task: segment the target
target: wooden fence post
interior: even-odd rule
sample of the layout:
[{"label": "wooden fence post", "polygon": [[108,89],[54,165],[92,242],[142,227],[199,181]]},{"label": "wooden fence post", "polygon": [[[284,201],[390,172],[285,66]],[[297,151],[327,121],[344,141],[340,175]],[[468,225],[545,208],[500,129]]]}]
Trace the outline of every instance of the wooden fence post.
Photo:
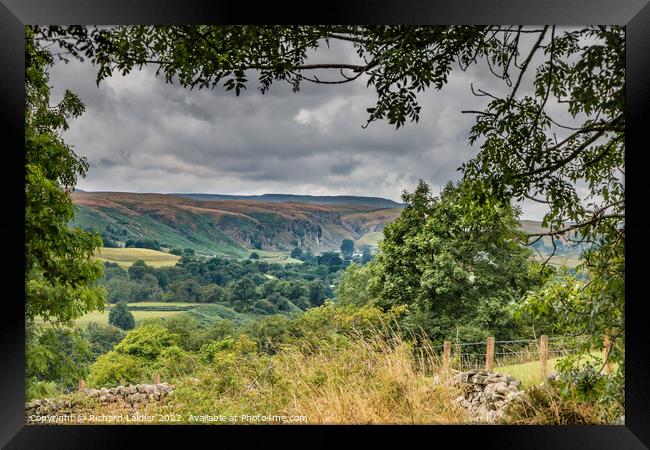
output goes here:
[{"label": "wooden fence post", "polygon": [[547,371],[548,349],[548,335],[541,335],[540,340],[540,357],[541,375],[543,380],[545,381],[547,377]]},{"label": "wooden fence post", "polygon": [[156,373],[154,379],[154,384],[160,384],[160,374],[158,373]]},{"label": "wooden fence post", "polygon": [[487,371],[491,371],[493,370],[494,362],[495,342],[494,337],[488,337],[487,339],[486,358],[486,369]]},{"label": "wooden fence post", "polygon": [[450,368],[451,345],[451,341],[444,341],[443,348],[443,368],[444,372],[449,372]]},{"label": "wooden fence post", "polygon": [[606,374],[610,374],[612,369],[611,364],[608,360],[609,356],[609,353],[611,349],[611,342],[608,334],[605,334],[604,337],[603,360],[604,363],[605,361],[604,369],[604,373]]},{"label": "wooden fence post", "polygon": [[80,391],[84,389],[85,387],[85,381],[84,379],[80,379],[78,385],[78,390]]}]

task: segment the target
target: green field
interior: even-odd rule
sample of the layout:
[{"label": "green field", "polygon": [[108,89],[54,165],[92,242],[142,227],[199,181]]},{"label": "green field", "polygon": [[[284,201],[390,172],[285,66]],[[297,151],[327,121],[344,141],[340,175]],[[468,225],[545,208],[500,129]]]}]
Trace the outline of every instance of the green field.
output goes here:
[{"label": "green field", "polygon": [[251,253],[255,252],[260,256],[260,260],[268,263],[291,264],[301,264],[303,261],[296,259],[290,257],[290,252],[269,251],[261,250],[251,250]]},{"label": "green field", "polygon": [[[109,309],[105,309],[103,312],[95,311],[87,314],[75,320],[75,325],[78,327],[86,327],[89,323],[94,322],[104,324],[108,324]],[[183,311],[131,311],[136,322],[144,319],[157,318],[167,318],[181,313]]]},{"label": "green field", "polygon": [[174,266],[180,260],[179,256],[163,252],[150,249],[138,248],[110,248],[102,247],[95,255],[100,261],[116,263],[124,268],[128,268],[137,260],[142,260],[148,265],[154,267]]},{"label": "green field", "polygon": [[[153,318],[165,318],[173,316],[199,305],[198,303],[176,302],[134,302],[128,304],[129,310],[131,307],[140,308],[151,308],[151,310],[130,310],[136,321]],[[75,320],[75,326],[85,327],[91,322],[96,322],[104,324],[108,324],[108,317],[111,305],[106,305],[104,311],[93,311]],[[156,308],[163,308],[167,310],[156,310]],[[169,310],[169,309],[179,308],[176,310]]]},{"label": "green field", "polygon": [[129,307],[135,306],[142,307],[180,307],[197,306],[201,303],[177,302],[171,302],[149,301],[142,302],[136,302],[128,303]]},{"label": "green field", "polygon": [[[531,361],[533,362],[496,367],[494,368],[494,372],[500,372],[512,376],[521,383],[521,387],[527,388],[533,385],[539,385],[543,380],[541,374],[541,366],[539,361]],[[547,373],[555,372],[555,365],[560,358],[552,358],[547,361]]]},{"label": "green field", "polygon": [[[522,387],[527,388],[533,385],[540,385],[543,381],[541,374],[541,366],[539,361],[530,361],[532,362],[495,367],[494,372],[504,373],[513,377],[520,382]],[[556,363],[562,358],[558,357],[547,360],[547,373],[555,372]],[[595,352],[591,354],[599,360],[602,361],[602,354]],[[616,365],[613,365],[613,369],[615,369]]]},{"label": "green field", "polygon": [[[227,306],[220,304],[209,304],[178,302],[135,302],[127,304],[136,321],[155,318],[166,318],[182,314],[189,314],[200,322],[208,325],[219,319],[224,319],[231,320],[238,325],[265,317],[265,315],[253,312],[247,313],[240,313]],[[92,322],[107,324],[111,305],[106,305],[104,311],[93,311],[75,320],[75,326],[84,328]],[[152,308],[147,310],[135,310],[130,308]],[[176,310],[168,310],[173,308],[179,308]]]}]

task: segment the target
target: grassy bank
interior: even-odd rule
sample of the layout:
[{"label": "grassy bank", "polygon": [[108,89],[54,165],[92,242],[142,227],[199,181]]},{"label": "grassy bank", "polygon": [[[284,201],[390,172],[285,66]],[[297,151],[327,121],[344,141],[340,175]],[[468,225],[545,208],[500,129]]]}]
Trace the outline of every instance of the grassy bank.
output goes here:
[{"label": "grassy bank", "polygon": [[[182,423],[206,424],[196,416],[226,417],[225,421],[207,422],[208,424],[257,423],[281,424],[286,422],[313,424],[461,424],[469,421],[464,410],[451,401],[460,394],[454,387],[441,385],[433,386],[431,379],[413,363],[411,348],[404,343],[375,337],[358,336],[358,338],[321,345],[318,349],[294,344],[271,356],[259,354],[247,347],[246,340],[242,341],[233,349],[220,352],[213,361],[195,366],[187,374],[168,380],[175,388],[174,392],[160,403],[149,403],[137,412],[153,416],[153,423],[160,423],[165,417],[172,417]],[[96,415],[134,414],[117,403],[103,406],[88,407],[86,413]],[[260,416],[292,418],[284,421],[261,421]]]}]

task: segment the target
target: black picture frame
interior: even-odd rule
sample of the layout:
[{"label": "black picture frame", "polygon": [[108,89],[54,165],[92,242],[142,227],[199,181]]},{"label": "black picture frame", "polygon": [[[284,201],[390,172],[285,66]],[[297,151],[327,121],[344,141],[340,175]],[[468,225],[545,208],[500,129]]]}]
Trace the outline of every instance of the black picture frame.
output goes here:
[{"label": "black picture frame", "polygon": [[[398,434],[409,442],[435,447],[445,442],[473,441],[482,448],[554,448],[630,449],[650,447],[650,415],[648,331],[643,307],[646,302],[642,284],[645,252],[642,221],[644,193],[643,137],[650,107],[650,5],[647,0],[559,0],[532,2],[509,0],[496,3],[477,0],[431,1],[403,0],[399,2],[377,1],[333,1],[325,3],[292,3],[256,5],[230,1],[119,0],[114,2],[61,0],[0,0],[1,61],[0,82],[2,89],[0,114],[6,129],[2,140],[4,167],[0,178],[5,201],[12,205],[0,222],[5,250],[12,262],[3,271],[6,286],[16,286],[10,295],[4,288],[0,348],[0,445],[10,448],[131,448],[136,439],[145,438],[149,447],[174,446],[181,449],[190,446],[189,438],[202,438],[220,445],[222,436],[229,435],[238,445],[256,443],[264,445],[271,436],[291,446],[290,433],[298,430],[309,437],[300,444],[309,445],[317,440],[323,444],[339,444],[342,434],[384,438],[388,432]],[[19,237],[24,227],[24,162],[22,149],[24,145],[24,24],[165,24],[170,23],[318,24],[323,23],[374,24],[546,24],[568,25],[597,24],[626,25],[626,116],[628,127],[626,149],[626,224],[628,239],[626,250],[626,405],[625,426],[411,426],[339,427],[293,426],[288,427],[192,426],[26,425],[24,417],[24,335],[24,286],[19,255],[24,255],[24,246]]]}]

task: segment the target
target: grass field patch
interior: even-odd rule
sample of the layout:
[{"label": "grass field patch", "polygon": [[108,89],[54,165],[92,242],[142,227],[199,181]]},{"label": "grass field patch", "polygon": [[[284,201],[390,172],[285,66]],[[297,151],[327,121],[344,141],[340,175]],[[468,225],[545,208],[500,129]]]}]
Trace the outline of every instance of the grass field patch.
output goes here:
[{"label": "grass field patch", "polygon": [[154,267],[174,266],[180,260],[180,256],[150,249],[138,248],[109,248],[103,247],[94,255],[100,260],[115,263],[125,268],[129,267],[137,260],[142,260],[148,265]]},{"label": "grass field patch", "polygon": [[[93,311],[75,320],[75,326],[84,328],[87,327],[89,323],[94,322],[104,324],[108,324],[109,309],[108,308],[103,311]],[[136,322],[141,320],[153,318],[168,318],[183,312],[181,311],[131,311]]]}]

